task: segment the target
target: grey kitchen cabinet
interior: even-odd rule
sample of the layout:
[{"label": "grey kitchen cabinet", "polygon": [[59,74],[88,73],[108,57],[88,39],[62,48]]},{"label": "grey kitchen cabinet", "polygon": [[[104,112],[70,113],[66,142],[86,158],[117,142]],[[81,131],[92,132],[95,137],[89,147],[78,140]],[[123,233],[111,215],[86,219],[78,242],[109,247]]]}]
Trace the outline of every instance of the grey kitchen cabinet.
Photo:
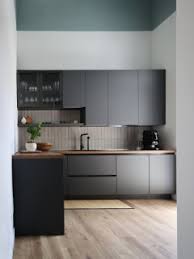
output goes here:
[{"label": "grey kitchen cabinet", "polygon": [[85,106],[84,94],[85,82],[85,72],[83,71],[63,71],[63,108],[81,108]]},{"label": "grey kitchen cabinet", "polygon": [[73,196],[78,195],[86,195],[90,196],[99,195],[111,195],[116,194],[116,156],[110,155],[69,155],[67,161],[67,181],[68,185],[67,190],[67,195]]},{"label": "grey kitchen cabinet", "polygon": [[175,155],[160,155],[162,156],[155,155],[151,155],[150,158],[150,193],[153,194],[174,194],[176,191],[176,170]]},{"label": "grey kitchen cabinet", "polygon": [[17,101],[18,109],[31,109],[38,110],[51,109],[49,110],[56,109],[62,109],[62,71],[31,71],[25,70],[23,71],[18,71],[17,76]]},{"label": "grey kitchen cabinet", "polygon": [[[32,108],[36,107],[35,108],[40,106],[40,99],[39,74],[37,71],[18,71],[17,76],[17,105],[18,109],[24,109],[29,107]],[[32,99],[37,101],[35,102],[31,102],[31,98],[34,98]]]},{"label": "grey kitchen cabinet", "polygon": [[122,155],[117,157],[117,195],[149,194],[149,157],[145,155]]},{"label": "grey kitchen cabinet", "polygon": [[109,74],[109,109],[108,107],[109,115],[109,125],[137,125],[138,123],[138,72],[136,71],[110,71]]},{"label": "grey kitchen cabinet", "polygon": [[100,177],[96,176],[97,177],[69,177],[68,180],[68,195],[73,196],[80,196],[85,195],[89,196],[102,195],[106,196],[107,195],[112,195],[116,194],[116,176],[104,176]]},{"label": "grey kitchen cabinet", "polygon": [[87,71],[86,74],[85,98],[86,102],[86,125],[95,126],[106,126],[108,123],[108,72],[104,71]]},{"label": "grey kitchen cabinet", "polygon": [[68,156],[68,167],[67,172],[68,170],[68,175],[73,176],[87,176],[91,175],[92,176],[97,175],[101,176],[106,175],[116,175],[116,156],[108,155],[71,155],[73,156]]},{"label": "grey kitchen cabinet", "polygon": [[37,158],[13,158],[13,187],[14,209],[14,224],[16,235],[53,235],[64,234],[64,193],[63,170],[63,158]]},{"label": "grey kitchen cabinet", "polygon": [[139,119],[138,124],[143,126],[144,125],[150,125],[152,126],[157,125],[161,125],[165,124],[165,71],[163,70],[143,70],[138,72],[139,95]]}]

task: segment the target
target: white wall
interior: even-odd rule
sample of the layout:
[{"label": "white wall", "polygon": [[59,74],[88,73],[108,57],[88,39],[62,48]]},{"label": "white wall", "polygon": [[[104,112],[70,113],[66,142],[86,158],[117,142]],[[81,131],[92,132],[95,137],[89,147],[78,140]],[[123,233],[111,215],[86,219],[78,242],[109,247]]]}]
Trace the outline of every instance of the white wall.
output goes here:
[{"label": "white wall", "polygon": [[176,13],[174,13],[154,30],[152,33],[152,67],[156,69],[160,69],[162,68],[166,69],[166,125],[158,128],[160,132],[161,138],[161,144],[165,147],[176,148]]},{"label": "white wall", "polygon": [[50,32],[52,31],[45,32],[41,31],[37,32],[28,31],[20,31],[17,33],[18,37],[18,69],[79,69],[130,69],[151,68],[151,32],[83,32]]},{"label": "white wall", "polygon": [[12,259],[12,254],[14,241],[13,222],[13,212],[12,189],[12,178],[11,157],[14,151],[15,146],[16,112],[16,37],[15,12],[14,4],[14,0],[1,0],[0,3],[0,125],[1,123],[0,132],[0,258],[5,259]]},{"label": "white wall", "polygon": [[177,87],[176,92],[177,104],[176,108],[177,112],[176,120],[177,118],[177,156],[178,190],[177,194],[178,206],[178,259],[190,259],[194,258],[194,199],[193,195],[194,189],[194,151],[193,146],[194,142],[193,138],[194,130],[194,32],[193,28],[194,22],[194,17],[193,13],[194,7],[194,0],[177,0]]}]

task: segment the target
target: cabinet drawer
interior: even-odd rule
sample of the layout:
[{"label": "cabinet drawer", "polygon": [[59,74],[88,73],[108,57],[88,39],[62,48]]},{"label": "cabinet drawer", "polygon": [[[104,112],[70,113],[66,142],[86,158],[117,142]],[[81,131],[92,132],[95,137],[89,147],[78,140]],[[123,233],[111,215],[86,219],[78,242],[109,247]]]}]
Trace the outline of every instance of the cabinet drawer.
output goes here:
[{"label": "cabinet drawer", "polygon": [[110,177],[69,177],[68,180],[68,195],[86,195],[90,196],[95,195],[111,195],[116,194],[116,177],[112,176],[108,176]]},{"label": "cabinet drawer", "polygon": [[108,175],[116,175],[116,156],[94,155],[75,155],[73,156],[68,156],[68,175],[73,176],[82,176],[103,175],[101,176]]}]

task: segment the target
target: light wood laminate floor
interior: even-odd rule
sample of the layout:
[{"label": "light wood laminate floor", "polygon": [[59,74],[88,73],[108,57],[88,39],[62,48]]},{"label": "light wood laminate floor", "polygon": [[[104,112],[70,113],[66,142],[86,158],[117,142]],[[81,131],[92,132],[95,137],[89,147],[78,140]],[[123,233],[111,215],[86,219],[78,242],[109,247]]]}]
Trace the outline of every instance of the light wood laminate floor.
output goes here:
[{"label": "light wood laminate floor", "polygon": [[176,259],[176,203],[173,201],[159,200],[128,200],[136,209],[124,209],[88,210],[66,210],[65,215],[66,235],[53,237],[34,237],[16,238],[14,254],[14,259],[103,259]]}]

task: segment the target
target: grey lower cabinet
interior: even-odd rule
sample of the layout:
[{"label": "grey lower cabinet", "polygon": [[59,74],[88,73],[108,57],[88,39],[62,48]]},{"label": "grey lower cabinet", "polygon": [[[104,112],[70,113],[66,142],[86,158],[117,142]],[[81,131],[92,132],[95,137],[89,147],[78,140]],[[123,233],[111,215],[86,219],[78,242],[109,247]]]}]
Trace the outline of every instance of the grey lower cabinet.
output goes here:
[{"label": "grey lower cabinet", "polygon": [[101,196],[105,197],[109,195],[118,196],[143,195],[147,196],[152,195],[168,195],[176,193],[176,176],[175,155],[171,154],[159,155],[144,155],[70,155],[66,157],[65,181],[66,191],[66,196]]},{"label": "grey lower cabinet", "polygon": [[109,105],[108,112],[109,110],[109,125],[138,125],[138,71],[129,71],[109,71],[109,97],[108,101]]},{"label": "grey lower cabinet", "polygon": [[143,71],[138,71],[138,75],[139,95],[139,116],[138,125],[148,125],[152,126],[157,125],[161,125],[165,124],[165,71],[163,70],[141,70]]},{"label": "grey lower cabinet", "polygon": [[74,196],[81,196],[88,195],[86,196],[104,195],[104,196],[108,195],[112,195],[116,194],[116,156],[108,155],[72,155],[67,157],[67,167],[66,171],[67,189],[67,195]]},{"label": "grey lower cabinet", "polygon": [[174,155],[160,155],[162,156],[155,155],[151,155],[150,158],[150,193],[153,194],[174,194],[176,191],[176,164],[175,159],[176,159]]},{"label": "grey lower cabinet", "polygon": [[85,88],[85,72],[83,71],[63,71],[63,108],[81,108],[85,106],[85,102],[84,98],[85,98],[84,94]]},{"label": "grey lower cabinet", "polygon": [[64,193],[63,170],[63,158],[28,158],[17,158],[13,160],[13,187],[14,209],[14,226],[16,235],[55,235],[64,234]]},{"label": "grey lower cabinet", "polygon": [[75,155],[71,156],[68,156],[68,175],[71,176],[94,176],[98,175],[99,176],[116,175],[116,156],[108,155]]},{"label": "grey lower cabinet", "polygon": [[86,125],[93,126],[106,126],[108,123],[108,72],[106,71],[87,71],[86,74],[85,98],[86,102]]},{"label": "grey lower cabinet", "polygon": [[93,196],[100,195],[98,196],[115,195],[116,193],[116,176],[97,176],[85,177],[81,176],[83,177],[69,177],[68,180],[68,195],[73,196],[85,196],[85,195],[89,196]]},{"label": "grey lower cabinet", "polygon": [[120,195],[141,194],[148,194],[149,192],[149,157],[145,155],[127,155],[123,156],[123,155],[117,157],[117,194]]}]

